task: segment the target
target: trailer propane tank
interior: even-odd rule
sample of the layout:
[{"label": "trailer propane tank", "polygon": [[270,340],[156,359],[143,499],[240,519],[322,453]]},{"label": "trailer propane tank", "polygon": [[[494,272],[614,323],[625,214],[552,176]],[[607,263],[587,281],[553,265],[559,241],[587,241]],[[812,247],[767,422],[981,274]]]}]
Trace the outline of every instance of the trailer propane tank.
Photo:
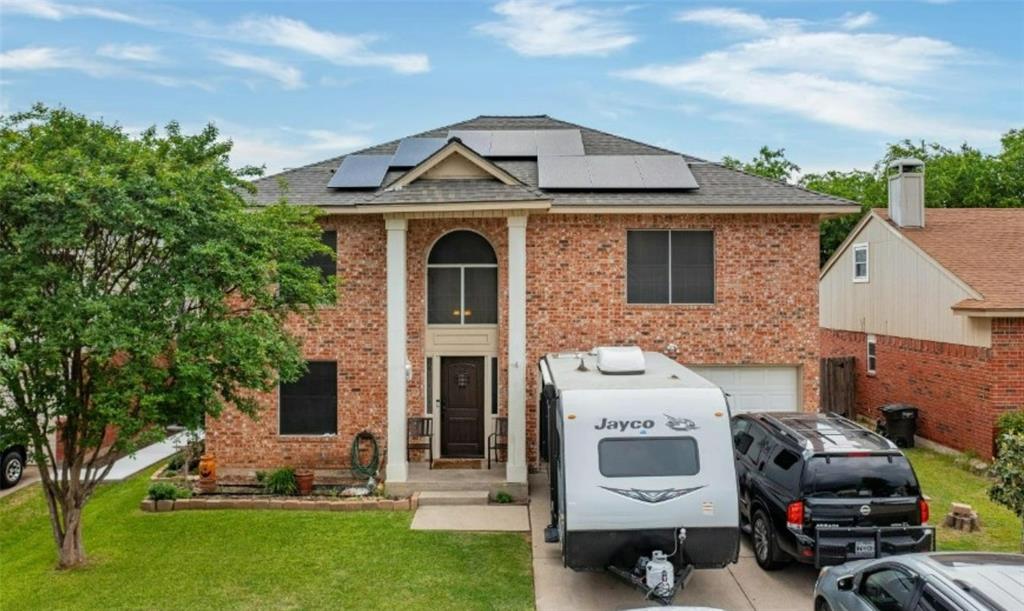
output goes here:
[{"label": "trailer propane tank", "polygon": [[674,566],[667,558],[665,553],[659,550],[654,550],[651,555],[651,559],[646,563],[645,570],[645,582],[648,589],[656,596],[662,597],[671,595],[674,590]]}]

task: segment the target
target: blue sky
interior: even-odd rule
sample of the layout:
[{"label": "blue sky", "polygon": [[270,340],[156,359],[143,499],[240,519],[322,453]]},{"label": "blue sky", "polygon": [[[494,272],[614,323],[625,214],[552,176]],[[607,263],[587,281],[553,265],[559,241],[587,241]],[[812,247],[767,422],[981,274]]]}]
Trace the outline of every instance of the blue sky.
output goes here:
[{"label": "blue sky", "polygon": [[966,141],[987,151],[997,151],[999,134],[1024,124],[1024,2],[634,2],[628,4],[530,0],[490,2],[77,2],[50,0],[0,0],[0,112],[9,113],[40,101],[120,123],[131,131],[176,120],[193,130],[212,120],[235,142],[234,163],[264,164],[273,172],[481,114],[546,114],[711,159],[729,155],[747,159],[763,144],[781,148],[806,171],[868,167],[883,153],[885,144],[902,138],[925,139],[953,146]]}]

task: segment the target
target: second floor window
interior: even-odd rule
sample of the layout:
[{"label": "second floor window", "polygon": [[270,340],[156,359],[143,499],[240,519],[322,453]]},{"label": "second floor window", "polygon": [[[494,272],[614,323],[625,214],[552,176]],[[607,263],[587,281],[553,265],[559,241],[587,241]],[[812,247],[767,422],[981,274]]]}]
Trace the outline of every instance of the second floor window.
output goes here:
[{"label": "second floor window", "polygon": [[714,255],[714,235],[712,231],[668,230],[636,230],[627,232],[627,302],[635,304],[710,304],[715,302]]},{"label": "second floor window", "polygon": [[447,234],[437,241],[428,256],[427,298],[428,324],[497,324],[497,260],[494,250],[484,237],[474,232],[462,230]]}]

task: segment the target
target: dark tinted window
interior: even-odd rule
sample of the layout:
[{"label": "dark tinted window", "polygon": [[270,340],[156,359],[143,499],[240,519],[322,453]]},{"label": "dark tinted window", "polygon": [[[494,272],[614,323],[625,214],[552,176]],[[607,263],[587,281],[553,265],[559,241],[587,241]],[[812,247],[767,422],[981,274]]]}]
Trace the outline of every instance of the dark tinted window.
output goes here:
[{"label": "dark tinted window", "polygon": [[627,301],[631,303],[714,303],[714,233],[709,231],[663,231],[638,230],[627,232]]},{"label": "dark tinted window", "polygon": [[768,443],[769,439],[767,432],[760,426],[752,423],[748,431],[752,438],[752,441],[747,449],[746,456],[752,460],[756,461],[762,451]]},{"label": "dark tinted window", "polygon": [[[316,254],[309,258],[305,263],[306,265],[319,268],[325,278],[336,276],[336,263],[335,256],[331,256],[326,254]],[[336,255],[337,251],[337,231],[324,231],[321,236],[321,242],[326,246]]]},{"label": "dark tinted window", "polygon": [[467,267],[464,271],[465,293],[464,297],[465,319],[465,324],[497,324],[497,267],[477,268]]},{"label": "dark tinted window", "polygon": [[926,585],[915,607],[915,611],[957,611],[957,607],[950,601],[937,592],[933,590],[931,586]]},{"label": "dark tinted window", "polygon": [[337,433],[337,367],[335,362],[309,362],[307,371],[297,382],[280,384],[280,435],[312,435],[333,434]]},{"label": "dark tinted window", "polygon": [[797,488],[799,484],[800,474],[801,470],[800,465],[800,457],[796,453],[784,448],[778,451],[767,465],[765,470],[768,476],[774,481],[787,488]]},{"label": "dark tinted window", "polygon": [[698,448],[695,439],[688,437],[673,437],[669,438],[609,438],[599,441],[599,467],[601,474],[607,477],[682,476],[694,475],[699,472]]},{"label": "dark tinted window", "polygon": [[909,462],[901,455],[894,456],[850,456],[814,457],[808,460],[805,472],[805,489],[809,496],[850,498],[867,497],[919,496],[920,491]]},{"label": "dark tinted window", "polygon": [[671,236],[671,303],[714,303],[714,247],[713,233],[709,231],[672,231]]},{"label": "dark tinted window", "polygon": [[910,601],[913,596],[917,584],[915,579],[905,572],[895,569],[883,569],[866,575],[861,587],[861,595],[879,611],[908,611]]},{"label": "dark tinted window", "polygon": [[461,268],[428,268],[428,323],[435,324],[459,324],[461,320]]},{"label": "dark tinted window", "polygon": [[428,258],[428,264],[497,264],[495,253],[489,242],[481,235],[471,231],[455,231],[445,235],[438,240],[433,247]]}]

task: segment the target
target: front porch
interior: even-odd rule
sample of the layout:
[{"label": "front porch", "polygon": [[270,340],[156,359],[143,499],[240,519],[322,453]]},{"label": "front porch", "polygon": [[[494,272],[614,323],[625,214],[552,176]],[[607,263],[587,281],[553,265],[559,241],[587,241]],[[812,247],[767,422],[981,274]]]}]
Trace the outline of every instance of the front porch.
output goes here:
[{"label": "front porch", "polygon": [[492,499],[497,492],[505,491],[516,499],[525,499],[528,495],[528,483],[507,481],[505,464],[496,464],[490,469],[429,469],[427,463],[409,463],[406,481],[398,482],[387,480],[386,487],[388,495],[401,496],[409,496],[416,492],[437,491],[451,492],[474,491],[487,491]]}]

